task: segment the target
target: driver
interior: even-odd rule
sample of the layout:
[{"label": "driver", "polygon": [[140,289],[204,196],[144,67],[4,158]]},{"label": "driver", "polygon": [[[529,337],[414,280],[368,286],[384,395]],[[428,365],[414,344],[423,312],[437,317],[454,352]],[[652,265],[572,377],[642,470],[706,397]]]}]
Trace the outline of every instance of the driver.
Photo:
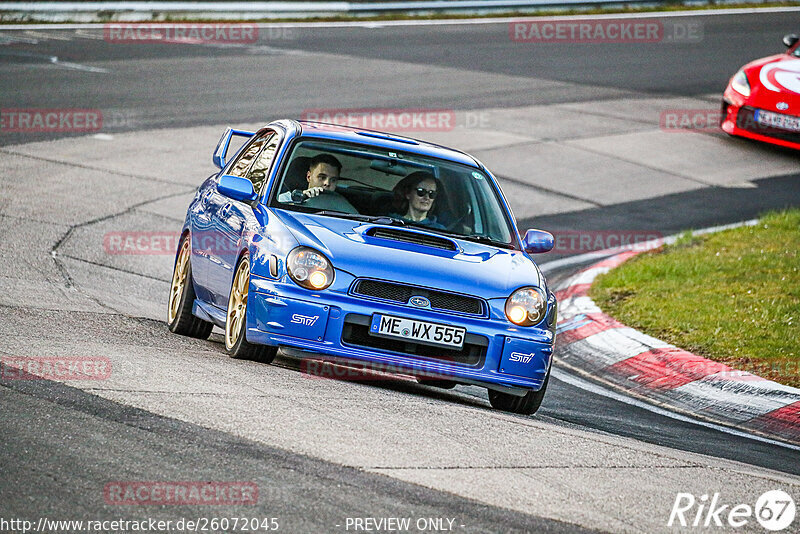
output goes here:
[{"label": "driver", "polygon": [[309,188],[301,190],[288,191],[279,195],[278,201],[284,203],[301,203],[306,206],[314,208],[337,211],[354,214],[358,212],[346,198],[336,191],[342,165],[337,158],[330,154],[320,153],[311,159],[306,176]]}]

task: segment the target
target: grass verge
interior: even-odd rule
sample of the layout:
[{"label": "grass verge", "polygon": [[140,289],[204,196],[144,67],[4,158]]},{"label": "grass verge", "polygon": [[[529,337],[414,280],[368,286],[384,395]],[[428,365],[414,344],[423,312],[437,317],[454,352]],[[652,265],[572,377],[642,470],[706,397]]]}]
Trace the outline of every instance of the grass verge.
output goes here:
[{"label": "grass verge", "polygon": [[800,387],[800,249],[800,208],[766,214],[757,225],[701,236],[685,234],[674,244],[659,251],[642,254],[597,279],[590,290],[590,296],[607,313],[625,324],[699,355],[795,387]]}]

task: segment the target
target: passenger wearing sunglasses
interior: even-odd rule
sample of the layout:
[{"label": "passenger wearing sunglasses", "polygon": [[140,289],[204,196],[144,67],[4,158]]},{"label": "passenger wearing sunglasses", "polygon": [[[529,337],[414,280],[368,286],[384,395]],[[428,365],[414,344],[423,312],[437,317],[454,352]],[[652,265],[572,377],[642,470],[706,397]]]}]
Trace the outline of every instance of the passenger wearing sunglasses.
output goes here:
[{"label": "passenger wearing sunglasses", "polygon": [[393,206],[395,210],[390,216],[402,219],[420,225],[438,229],[446,229],[443,225],[438,222],[436,217],[437,197],[442,191],[440,183],[432,174],[422,171],[417,171],[403,178],[393,189],[394,193]]}]

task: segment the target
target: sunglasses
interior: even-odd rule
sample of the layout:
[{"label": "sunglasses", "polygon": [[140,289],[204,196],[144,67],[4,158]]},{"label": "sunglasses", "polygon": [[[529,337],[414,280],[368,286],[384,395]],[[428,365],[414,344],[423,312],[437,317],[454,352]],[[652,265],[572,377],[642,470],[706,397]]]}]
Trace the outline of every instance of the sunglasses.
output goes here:
[{"label": "sunglasses", "polygon": [[437,195],[437,191],[435,190],[427,190],[421,187],[417,187],[419,188],[416,188],[416,193],[418,197],[424,198],[427,193],[428,197],[432,200],[435,199]]}]

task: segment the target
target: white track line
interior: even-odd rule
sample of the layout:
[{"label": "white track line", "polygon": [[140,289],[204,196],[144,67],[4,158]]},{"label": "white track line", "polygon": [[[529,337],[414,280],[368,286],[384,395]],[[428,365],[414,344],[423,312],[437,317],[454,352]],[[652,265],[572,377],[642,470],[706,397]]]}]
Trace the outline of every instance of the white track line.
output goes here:
[{"label": "white track line", "polygon": [[73,40],[73,36],[65,36],[60,34],[46,33],[42,33],[38,31],[29,30],[24,33],[31,37],[41,39],[52,40],[69,41]]},{"label": "white track line", "polygon": [[102,73],[108,73],[108,70],[103,68],[98,67],[94,67],[77,63],[60,61],[57,56],[50,56],[50,63],[60,67],[69,69],[74,70],[78,70],[87,72]]},{"label": "white track line", "polygon": [[[469,19],[405,20],[385,20],[326,22],[299,22],[271,23],[265,22],[255,23],[258,28],[317,28],[360,27],[372,29],[390,26],[435,26],[476,25],[507,23],[514,21],[554,20],[619,19],[692,17],[742,15],[768,13],[787,13],[800,12],[800,7],[788,6],[786,7],[716,9],[710,10],[631,13],[615,13],[592,15],[572,15],[537,17],[501,17]],[[14,24],[0,24],[0,30],[86,29],[101,28],[108,23],[99,22],[94,23]],[[111,24],[149,24],[149,21],[131,22],[115,21]],[[238,24],[235,22],[227,22],[227,24]],[[192,23],[187,21],[179,24]]]},{"label": "white track line", "polygon": [[794,450],[800,451],[800,447],[790,444],[741,431],[728,427],[682,415],[671,411],[605,388],[571,374],[561,369],[554,367],[550,370],[554,378],[580,389],[593,393],[673,419],[701,426],[732,435]]}]

